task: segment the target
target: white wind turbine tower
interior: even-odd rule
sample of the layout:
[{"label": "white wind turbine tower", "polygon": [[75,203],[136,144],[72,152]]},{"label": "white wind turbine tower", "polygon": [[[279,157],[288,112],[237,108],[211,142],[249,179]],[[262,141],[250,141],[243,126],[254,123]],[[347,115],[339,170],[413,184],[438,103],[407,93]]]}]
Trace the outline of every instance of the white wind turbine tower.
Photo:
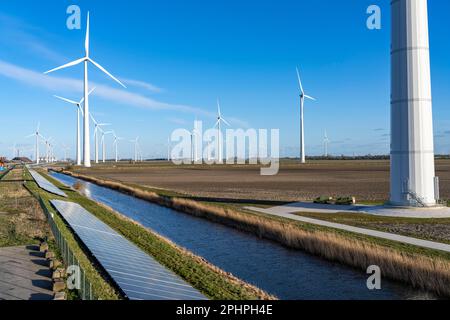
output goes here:
[{"label": "white wind turbine tower", "polygon": [[49,139],[44,138],[41,134],[41,138],[44,140],[45,148],[45,162],[48,163],[49,163],[50,157],[50,140],[53,138],[47,138]]},{"label": "white wind turbine tower", "polygon": [[123,140],[123,138],[117,136],[115,132],[113,132],[114,139],[114,143],[113,144],[115,147],[115,161],[117,164],[118,160],[118,145],[120,140]]},{"label": "white wind turbine tower", "polygon": [[64,161],[67,162],[68,162],[67,152],[71,149],[70,148],[64,144],[62,144],[62,148],[64,153]]},{"label": "white wind turbine tower", "polygon": [[102,150],[102,162],[105,163],[106,161],[106,154],[105,137],[108,135],[113,134],[113,131],[110,131],[106,132],[100,128],[100,130],[102,134],[101,140]]},{"label": "white wind turbine tower", "polygon": [[300,91],[300,125],[301,129],[300,136],[300,143],[301,163],[306,163],[305,147],[304,126],[304,105],[305,99],[309,99],[315,101],[316,101],[316,99],[310,96],[305,94],[302,84],[300,74],[298,68],[296,68],[299,85]]},{"label": "white wind turbine tower", "polygon": [[103,130],[102,129],[101,127],[105,126],[109,126],[112,124],[104,123],[98,123],[90,113],[90,116],[95,126],[94,130],[94,134],[95,152],[95,163],[98,164],[99,162],[99,153],[98,138],[99,130]]},{"label": "white wind turbine tower", "polygon": [[[80,120],[80,112],[83,117],[84,114],[82,106],[84,101],[84,97],[78,102],[65,98],[55,95],[54,96],[54,97],[69,103],[76,106],[77,108],[77,126],[76,145],[77,151],[76,156],[77,166],[81,166],[82,162],[81,155],[81,141]],[[87,94],[89,95],[96,89],[94,88]]]},{"label": "white wind turbine tower", "polygon": [[87,25],[85,43],[85,57],[56,68],[44,73],[46,74],[62,69],[74,66],[84,62],[84,127],[83,138],[84,146],[83,151],[84,167],[91,167],[90,146],[90,141],[89,114],[90,116],[89,107],[89,98],[88,94],[89,90],[88,77],[88,67],[89,63],[91,63],[115,81],[125,88],[126,86],[95,61],[91,59],[89,55],[90,41],[90,15],[88,11],[87,20]]},{"label": "white wind turbine tower", "polygon": [[52,142],[53,138],[51,136],[47,141],[47,163],[53,162],[52,156],[53,150],[52,152],[53,148]]},{"label": "white wind turbine tower", "polygon": [[134,145],[134,162],[137,162],[138,160],[138,148],[139,144],[138,146],[139,137],[135,137],[137,138],[134,140],[130,140]]},{"label": "white wind turbine tower", "polygon": [[26,137],[27,138],[35,137],[36,141],[35,142],[35,154],[36,160],[35,158],[36,164],[39,164],[40,162],[39,145],[40,141],[39,142],[40,137],[43,137],[40,134],[40,124],[39,122],[36,130],[35,133],[32,134]]},{"label": "white wind turbine tower", "polygon": [[197,140],[197,135],[198,135],[196,126],[191,133],[191,160],[192,162],[196,162],[198,161]]},{"label": "white wind turbine tower", "polygon": [[167,153],[167,160],[170,161],[171,161],[171,140],[169,135],[168,140],[167,148],[168,146]]},{"label": "white wind turbine tower", "polygon": [[324,140],[323,139],[324,147],[324,156],[327,157],[328,157],[328,146],[330,142],[329,137],[328,139],[327,131],[325,131]]},{"label": "white wind turbine tower", "polygon": [[217,99],[218,113],[217,121],[215,125],[216,128],[217,126],[218,132],[218,148],[216,157],[219,164],[220,164],[223,162],[223,158],[222,153],[223,151],[222,142],[221,135],[222,137],[221,130],[221,122],[225,123],[228,127],[229,126],[231,125],[222,117],[221,112],[220,104],[219,99]]}]

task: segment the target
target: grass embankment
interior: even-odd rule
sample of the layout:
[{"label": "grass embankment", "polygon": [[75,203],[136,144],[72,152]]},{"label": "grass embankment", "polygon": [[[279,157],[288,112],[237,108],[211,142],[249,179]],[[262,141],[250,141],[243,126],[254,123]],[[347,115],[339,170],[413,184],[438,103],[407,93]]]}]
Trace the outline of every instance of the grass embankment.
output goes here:
[{"label": "grass embankment", "polygon": [[[89,199],[77,192],[64,186],[54,179],[47,175],[43,174],[46,178],[57,186],[68,195],[68,199],[64,200],[78,203],[91,213],[127,238],[162,264],[173,271],[209,298],[220,300],[244,300],[275,299],[275,297],[268,294],[262,290],[251,285],[214,266],[203,259],[184,249],[135,222],[129,219],[107,207]],[[46,205],[50,206],[47,199]]]},{"label": "grass embankment", "polygon": [[44,214],[35,198],[31,196],[23,186],[23,171],[20,167],[16,167],[8,172],[0,178],[0,247],[19,246],[37,244],[42,239],[49,236],[50,232]]},{"label": "grass embankment", "polygon": [[71,175],[109,188],[189,214],[216,222],[272,240],[290,248],[300,249],[327,259],[345,264],[365,271],[369,265],[379,265],[384,276],[413,286],[420,289],[432,291],[443,296],[450,297],[450,254],[444,252],[426,249],[391,241],[294,221],[267,215],[257,214],[247,211],[231,209],[224,206],[216,206],[200,203],[192,200],[162,195],[137,187],[126,185],[122,183],[66,172]]}]

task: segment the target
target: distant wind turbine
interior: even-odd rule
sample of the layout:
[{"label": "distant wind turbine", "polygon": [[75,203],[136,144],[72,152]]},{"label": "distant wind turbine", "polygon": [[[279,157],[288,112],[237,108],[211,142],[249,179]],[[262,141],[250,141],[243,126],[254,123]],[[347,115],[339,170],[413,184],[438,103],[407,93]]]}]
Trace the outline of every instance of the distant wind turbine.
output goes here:
[{"label": "distant wind turbine", "polygon": [[169,135],[168,139],[167,150],[167,160],[170,161],[171,161],[171,140]]},{"label": "distant wind turbine", "polygon": [[217,126],[218,134],[218,143],[217,160],[220,165],[223,161],[222,151],[223,151],[221,135],[221,124],[222,122],[228,126],[230,126],[230,125],[222,116],[221,112],[220,103],[219,99],[217,99],[218,114],[217,121],[215,125],[216,128]]},{"label": "distant wind turbine", "polygon": [[102,162],[105,163],[106,161],[106,151],[105,140],[105,136],[112,134],[113,134],[113,131],[110,131],[106,132],[101,129],[100,129],[102,133],[101,141],[102,149]]},{"label": "distant wind turbine", "polygon": [[194,126],[193,130],[191,133],[191,161],[193,162],[197,162],[199,158],[198,157],[198,146],[197,148],[198,131],[196,126]]},{"label": "distant wind turbine", "polygon": [[300,125],[301,129],[300,136],[300,151],[301,163],[306,163],[305,147],[304,126],[304,105],[305,99],[309,99],[315,101],[316,101],[316,99],[310,96],[305,94],[302,84],[300,74],[298,68],[296,68],[299,85],[300,91]]},{"label": "distant wind turbine", "polygon": [[40,123],[38,123],[36,131],[32,134],[26,137],[27,138],[35,137],[36,141],[35,142],[35,155],[36,159],[35,159],[37,166],[40,162],[39,143],[40,141],[38,140],[42,137],[43,138],[40,133]]},{"label": "distant wind turbine", "polygon": [[[80,133],[81,135],[80,126],[80,112],[82,116],[84,114],[82,106],[84,101],[84,97],[78,102],[65,98],[55,95],[53,96],[56,98],[62,100],[76,106],[77,108],[77,124],[76,141],[77,151],[76,156],[77,166],[81,166],[82,162],[81,155],[81,142]],[[96,89],[94,88],[87,94],[89,95]]]},{"label": "distant wind turbine", "polygon": [[120,140],[124,140],[124,138],[118,137],[114,131],[113,134],[114,138],[114,142],[113,144],[115,147],[115,161],[117,164],[118,160],[118,148],[119,142]]},{"label": "distant wind turbine", "polygon": [[328,139],[327,131],[325,131],[324,140],[323,139],[324,147],[324,153],[325,157],[328,157],[328,145],[330,142],[329,137]]},{"label": "distant wind turbine", "polygon": [[129,140],[134,144],[134,161],[137,162],[138,162],[138,152],[139,146],[138,141],[139,143],[139,137],[135,137],[137,138],[133,140]]},{"label": "distant wind turbine", "polygon": [[101,128],[105,126],[109,126],[112,124],[106,123],[98,123],[90,113],[90,116],[93,122],[95,127],[94,130],[94,134],[95,152],[95,163],[98,164],[99,162],[99,150],[98,139],[99,131],[103,129]]},{"label": "distant wind turbine", "polygon": [[64,144],[62,144],[62,148],[64,153],[64,160],[65,162],[69,162],[68,159],[67,153],[70,149],[69,147]]},{"label": "distant wind turbine", "polygon": [[49,163],[51,159],[51,142],[53,138],[51,137],[47,139],[46,139],[43,137],[42,137],[45,141],[46,151],[46,155],[45,160],[46,158],[46,163]]},{"label": "distant wind turbine", "polygon": [[83,151],[84,167],[91,167],[90,142],[90,127],[89,117],[90,113],[89,108],[89,98],[88,67],[89,63],[91,63],[115,81],[125,88],[127,87],[99,64],[90,58],[89,54],[90,42],[90,14],[88,11],[87,18],[87,23],[85,43],[85,57],[74,61],[46,72],[44,73],[46,74],[62,69],[74,66],[84,62],[84,127],[83,138],[84,146]]}]

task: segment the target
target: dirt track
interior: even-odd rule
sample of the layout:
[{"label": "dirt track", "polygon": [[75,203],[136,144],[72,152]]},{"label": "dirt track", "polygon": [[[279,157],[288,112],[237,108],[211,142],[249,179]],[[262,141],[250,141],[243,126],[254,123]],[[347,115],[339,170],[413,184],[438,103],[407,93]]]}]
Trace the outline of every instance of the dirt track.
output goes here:
[{"label": "dirt track", "polygon": [[[99,166],[88,170],[82,169],[76,171],[90,175],[176,191],[202,197],[234,199],[284,201],[310,200],[320,195],[341,196],[356,196],[358,200],[383,201],[387,200],[389,196],[389,161],[317,161],[303,165],[291,162],[283,163],[279,174],[275,176],[260,176],[259,167],[249,166],[175,166],[158,163],[139,165],[135,166],[122,164],[115,168],[111,166]],[[450,160],[438,160],[437,165],[437,174],[440,178],[441,184],[441,198],[450,199]]]}]

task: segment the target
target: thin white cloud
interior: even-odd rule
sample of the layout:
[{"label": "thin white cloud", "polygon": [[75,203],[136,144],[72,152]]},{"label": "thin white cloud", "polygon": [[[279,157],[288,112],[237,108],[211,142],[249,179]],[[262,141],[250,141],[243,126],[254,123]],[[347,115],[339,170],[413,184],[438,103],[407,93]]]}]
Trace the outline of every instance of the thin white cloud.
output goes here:
[{"label": "thin white cloud", "polygon": [[167,119],[170,123],[171,122],[178,125],[186,125],[187,123],[187,121],[183,119],[179,118],[169,118]]},{"label": "thin white cloud", "polygon": [[[42,38],[51,38],[54,40],[55,37],[42,29],[29,24],[17,18],[0,13],[0,41],[4,43],[10,47],[12,44],[22,48],[27,52],[31,52],[40,58],[43,58],[53,62],[60,63],[67,60],[64,56],[50,49],[47,45],[42,42]],[[37,33],[40,36],[36,36]]]},{"label": "thin white cloud", "polygon": [[[96,87],[95,95],[105,100],[126,105],[144,109],[174,111],[185,113],[189,113],[210,118],[216,117],[215,113],[203,110],[199,108],[181,104],[174,104],[163,102],[126,90],[91,82],[91,87]],[[6,77],[34,87],[42,88],[54,93],[69,92],[81,96],[83,93],[83,81],[71,78],[59,77],[47,75],[0,60],[0,74]],[[236,126],[248,127],[248,123],[239,119],[230,117],[226,119]]]},{"label": "thin white cloud", "polygon": [[[83,92],[83,81],[70,78],[60,77],[47,75],[0,60],[0,74],[8,78],[24,83],[28,85],[45,89],[54,92],[67,92],[76,93],[81,96]],[[159,110],[170,110],[191,113],[202,114],[208,116],[213,116],[213,114],[197,108],[180,104],[172,104],[158,101],[126,90],[113,88],[112,87],[91,82],[91,87],[96,87],[95,95],[109,101],[146,109]]]},{"label": "thin white cloud", "polygon": [[123,79],[122,77],[122,82],[123,82],[128,86],[132,86],[142,88],[153,93],[161,93],[165,91],[165,90],[154,85],[143,81],[130,79]]}]

